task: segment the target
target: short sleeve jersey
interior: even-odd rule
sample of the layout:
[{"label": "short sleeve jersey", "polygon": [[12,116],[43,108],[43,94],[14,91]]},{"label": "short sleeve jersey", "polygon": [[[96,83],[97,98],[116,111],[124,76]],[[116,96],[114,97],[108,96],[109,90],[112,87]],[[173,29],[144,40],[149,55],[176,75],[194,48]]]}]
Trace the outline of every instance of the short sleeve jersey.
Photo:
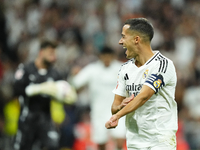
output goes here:
[{"label": "short sleeve jersey", "polygon": [[139,94],[141,89],[144,84],[148,86],[155,91],[155,94],[143,105],[133,112],[126,115],[127,139],[127,147],[140,148],[147,147],[155,144],[164,140],[167,140],[172,143],[176,144],[175,134],[177,130],[177,105],[175,99],[175,89],[177,80],[175,68],[172,61],[164,56],[158,51],[155,51],[153,56],[142,66],[138,68],[135,64],[134,58],[128,61],[122,65],[118,75],[118,79],[116,88],[112,91],[116,94],[125,97],[131,96],[134,93],[135,97]]}]

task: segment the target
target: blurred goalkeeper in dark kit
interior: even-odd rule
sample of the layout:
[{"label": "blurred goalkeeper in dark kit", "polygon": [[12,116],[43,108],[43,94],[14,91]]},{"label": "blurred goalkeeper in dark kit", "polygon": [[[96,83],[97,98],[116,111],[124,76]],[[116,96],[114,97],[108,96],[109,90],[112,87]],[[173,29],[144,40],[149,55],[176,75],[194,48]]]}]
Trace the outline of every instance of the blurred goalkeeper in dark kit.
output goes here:
[{"label": "blurred goalkeeper in dark kit", "polygon": [[13,145],[14,150],[32,150],[33,145],[36,143],[41,150],[58,150],[59,142],[59,132],[51,117],[51,102],[54,101],[67,104],[73,104],[76,99],[76,94],[74,89],[59,75],[58,71],[53,68],[53,65],[56,60],[56,43],[46,40],[41,42],[40,49],[37,57],[34,62],[31,62],[25,65],[24,64],[20,64],[15,74],[15,81],[13,86],[15,95],[18,99],[20,104],[20,115],[18,123],[18,130],[15,137]]}]

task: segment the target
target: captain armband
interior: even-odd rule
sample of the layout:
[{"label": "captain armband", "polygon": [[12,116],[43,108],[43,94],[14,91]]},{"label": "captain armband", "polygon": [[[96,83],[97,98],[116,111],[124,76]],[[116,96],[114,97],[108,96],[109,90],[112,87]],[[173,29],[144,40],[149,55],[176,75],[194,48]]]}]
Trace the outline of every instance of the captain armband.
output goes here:
[{"label": "captain armband", "polygon": [[158,91],[159,93],[159,91],[165,84],[163,78],[164,77],[160,74],[151,74],[147,79],[145,82],[145,84],[150,85],[151,89],[152,87],[155,92],[155,95]]}]

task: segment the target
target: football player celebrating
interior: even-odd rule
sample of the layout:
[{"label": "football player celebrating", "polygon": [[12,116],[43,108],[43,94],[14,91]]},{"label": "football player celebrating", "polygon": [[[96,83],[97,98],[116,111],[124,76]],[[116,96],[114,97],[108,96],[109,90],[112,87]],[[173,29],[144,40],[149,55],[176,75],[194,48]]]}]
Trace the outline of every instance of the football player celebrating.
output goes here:
[{"label": "football player celebrating", "polygon": [[117,86],[114,90],[115,96],[112,106],[112,113],[113,115],[105,125],[108,129],[116,127],[118,125],[118,121],[121,117],[126,115],[126,126],[127,130],[126,134],[127,140],[127,146],[128,150],[176,150],[176,136],[175,136],[177,129],[177,105],[175,99],[175,89],[177,80],[175,68],[172,61],[164,56],[158,51],[153,51],[150,44],[154,33],[153,27],[147,19],[143,18],[137,18],[133,19],[128,19],[125,23],[122,30],[122,37],[118,43],[123,46],[126,51],[126,56],[129,60],[124,64],[121,67],[118,78]]}]

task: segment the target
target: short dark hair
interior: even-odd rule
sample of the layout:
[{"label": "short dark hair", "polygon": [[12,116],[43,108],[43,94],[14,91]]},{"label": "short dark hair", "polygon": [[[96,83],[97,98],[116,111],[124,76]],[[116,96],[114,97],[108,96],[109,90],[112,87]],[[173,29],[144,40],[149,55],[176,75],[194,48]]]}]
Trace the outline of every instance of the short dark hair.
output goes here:
[{"label": "short dark hair", "polygon": [[57,46],[56,42],[51,41],[47,40],[43,40],[40,45],[40,50],[41,50],[48,47],[54,48],[58,47]]},{"label": "short dark hair", "polygon": [[115,53],[113,49],[107,46],[105,46],[100,50],[100,54],[114,54]]},{"label": "short dark hair", "polygon": [[151,41],[154,35],[154,31],[153,26],[147,19],[143,18],[133,18],[126,20],[124,24],[126,25],[126,24],[130,25],[129,29],[132,30],[134,30],[146,35],[148,37],[149,41]]}]

